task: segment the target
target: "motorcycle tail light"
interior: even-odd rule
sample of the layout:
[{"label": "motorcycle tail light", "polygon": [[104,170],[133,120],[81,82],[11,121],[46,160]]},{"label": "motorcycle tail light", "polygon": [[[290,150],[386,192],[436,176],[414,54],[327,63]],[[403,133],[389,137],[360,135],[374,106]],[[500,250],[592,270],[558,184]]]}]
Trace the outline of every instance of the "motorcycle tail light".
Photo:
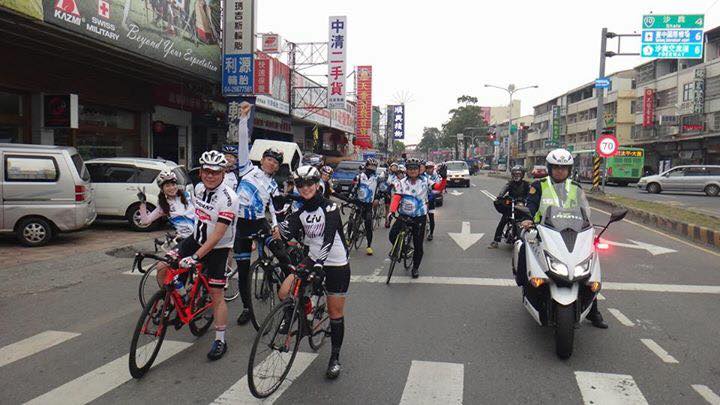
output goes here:
[{"label": "motorcycle tail light", "polygon": [[545,283],[545,280],[541,278],[533,277],[529,279],[531,284],[534,288],[537,288],[541,286]]},{"label": "motorcycle tail light", "polygon": [[595,282],[591,282],[589,285],[590,289],[593,293],[600,291],[601,287],[601,283],[596,281]]},{"label": "motorcycle tail light", "polygon": [[610,245],[604,242],[600,242],[596,244],[596,248],[599,250],[608,250]]}]

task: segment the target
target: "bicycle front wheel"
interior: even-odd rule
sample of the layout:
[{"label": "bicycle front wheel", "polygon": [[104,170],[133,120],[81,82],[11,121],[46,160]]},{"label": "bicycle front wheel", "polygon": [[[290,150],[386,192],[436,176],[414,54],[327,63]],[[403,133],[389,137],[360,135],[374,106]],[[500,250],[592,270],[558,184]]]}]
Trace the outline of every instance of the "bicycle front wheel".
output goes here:
[{"label": "bicycle front wheel", "polygon": [[257,398],[265,398],[273,394],[281,385],[287,376],[297,353],[301,337],[301,321],[305,319],[299,315],[294,301],[287,300],[274,308],[265,320],[256,335],[251,351],[248,366],[248,386],[253,396]]},{"label": "bicycle front wheel", "polygon": [[308,338],[310,347],[317,352],[321,348],[330,332],[330,321],[327,303],[327,295],[324,287],[320,287],[317,292],[317,294],[312,294],[311,299],[318,302],[314,302],[313,313],[313,318]]},{"label": "bicycle front wheel", "polygon": [[250,266],[250,289],[252,317],[252,322],[255,329],[260,330],[260,324],[268,315],[277,303],[277,294],[272,272],[271,264],[266,264],[258,260]]},{"label": "bicycle front wheel", "polygon": [[156,262],[151,265],[143,275],[140,281],[138,294],[141,307],[144,309],[154,294],[158,291],[159,287],[157,283],[157,268],[158,262]]},{"label": "bicycle front wheel", "polygon": [[226,302],[230,302],[238,298],[240,294],[239,277],[237,267],[237,262],[230,256],[226,264],[225,274],[226,278],[226,284],[224,288],[224,298]]},{"label": "bicycle front wheel", "polygon": [[157,356],[165,336],[167,329],[167,318],[171,309],[170,294],[162,290],[156,292],[151,298],[139,318],[132,338],[129,357],[129,368],[131,376],[137,379],[142,378],[152,365]]},{"label": "bicycle front wheel", "polygon": [[390,255],[390,260],[391,260],[386,282],[386,284],[389,284],[391,278],[395,267],[396,263],[400,261],[402,257],[403,245],[404,238],[402,233],[397,236]]},{"label": "bicycle front wheel", "polygon": [[410,270],[413,264],[413,259],[414,251],[412,237],[412,233],[409,232],[405,235],[403,247],[403,252],[402,257],[403,255],[404,266],[405,270]]}]

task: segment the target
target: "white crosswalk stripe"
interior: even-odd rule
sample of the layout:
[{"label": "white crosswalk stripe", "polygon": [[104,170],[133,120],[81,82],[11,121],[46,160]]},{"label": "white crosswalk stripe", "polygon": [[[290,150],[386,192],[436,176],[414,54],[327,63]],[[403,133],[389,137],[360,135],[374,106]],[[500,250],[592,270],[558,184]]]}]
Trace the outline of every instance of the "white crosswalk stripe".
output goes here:
[{"label": "white crosswalk stripe", "polygon": [[612,308],[608,308],[607,310],[622,324],[626,326],[631,327],[635,326],[634,322],[633,322],[620,311],[618,309]]},{"label": "white crosswalk stripe", "polygon": [[666,363],[675,364],[679,363],[677,359],[672,356],[664,349],[652,339],[641,339],[642,343],[644,344],[664,362]]},{"label": "white crosswalk stripe", "polygon": [[412,361],[410,369],[400,403],[401,405],[444,404],[463,404],[464,372],[464,365],[456,363],[430,362],[424,361]]},{"label": "white crosswalk stripe", "polygon": [[[70,404],[85,404],[94,400],[132,379],[128,369],[129,354],[125,355],[44,394],[26,403],[27,404],[51,404],[55,405]],[[155,367],[169,358],[192,345],[191,343],[165,340],[155,361],[153,367]]]},{"label": "white crosswalk stripe", "polygon": [[24,358],[35,354],[64,342],[80,335],[76,333],[57,331],[46,331],[30,337],[4,347],[0,348],[0,367],[4,366]]},{"label": "white crosswalk stripe", "polygon": [[[262,400],[253,397],[248,388],[248,376],[246,375],[234,384],[220,396],[214,400],[212,404],[232,404],[239,405],[262,404],[273,404],[292,383],[296,379],[305,371],[317,356],[315,353],[298,352],[288,375],[283,383],[273,395]],[[265,366],[264,362],[254,368],[257,370],[261,369]],[[287,353],[288,357],[291,354]]]},{"label": "white crosswalk stripe", "polygon": [[709,404],[714,405],[720,405],[720,397],[716,394],[708,387],[704,385],[692,385],[692,388],[706,400]]},{"label": "white crosswalk stripe", "polygon": [[628,375],[575,371],[575,377],[583,399],[583,403],[587,405],[593,404],[612,405],[636,405],[649,404],[637,386],[632,376]]}]

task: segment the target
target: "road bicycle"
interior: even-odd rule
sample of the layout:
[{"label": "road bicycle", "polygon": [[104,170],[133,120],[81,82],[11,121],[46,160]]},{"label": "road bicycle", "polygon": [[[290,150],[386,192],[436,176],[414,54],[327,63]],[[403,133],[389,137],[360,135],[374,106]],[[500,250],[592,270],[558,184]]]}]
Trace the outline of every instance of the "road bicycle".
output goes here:
[{"label": "road bicycle", "polygon": [[[138,296],[141,308],[145,308],[150,299],[157,290],[158,286],[157,279],[158,262],[153,254],[141,252],[137,252],[134,259],[132,271],[137,271],[143,275],[138,288]],[[239,295],[239,286],[236,262],[230,253],[226,264],[225,275],[227,280],[224,292],[225,300],[228,302],[235,300]],[[171,245],[163,244],[163,248],[159,249],[161,253],[167,253],[177,245]],[[155,261],[146,268],[142,267],[144,259],[154,259]]]},{"label": "road bicycle", "polygon": [[[251,321],[257,331],[260,327],[260,322],[267,316],[278,301],[277,294],[285,276],[277,259],[267,247],[270,239],[270,233],[262,231],[254,235],[247,237],[253,240],[257,249],[258,258],[251,264],[249,284],[251,301]],[[306,252],[298,243],[288,241],[286,249],[292,265],[299,265],[305,256]]]},{"label": "road bicycle", "polygon": [[[151,367],[158,354],[169,326],[174,326],[178,331],[183,325],[188,325],[191,332],[194,336],[203,336],[213,323],[213,315],[211,309],[213,304],[207,279],[202,270],[202,264],[198,264],[193,268],[179,268],[177,261],[169,258],[149,254],[145,256],[161,262],[167,263],[169,267],[165,274],[162,288],[151,297],[137,322],[131,341],[129,360],[129,368],[131,376],[137,379],[142,378]],[[175,288],[175,279],[186,277],[185,285],[186,293],[183,297]],[[174,312],[175,319],[169,319]]]},{"label": "road bicycle", "polygon": [[295,272],[296,277],[291,289],[291,295],[272,310],[265,319],[257,333],[251,350],[247,372],[249,389],[256,398],[265,398],[271,395],[280,387],[290,371],[302,338],[307,336],[311,348],[316,351],[321,348],[330,332],[330,321],[327,306],[327,294],[321,279],[316,273],[300,265]]},{"label": "road bicycle", "polygon": [[357,204],[353,203],[343,203],[341,206],[341,213],[345,215],[345,209],[349,207],[350,212],[347,220],[344,225],[344,235],[345,235],[348,248],[352,248],[359,249],[366,234],[364,221],[361,214],[361,211]]},{"label": "road bicycle", "polygon": [[387,277],[386,284],[389,284],[396,264],[402,260],[406,271],[411,269],[413,262],[413,255],[414,251],[413,244],[413,227],[414,225],[410,217],[402,216],[398,216],[396,221],[400,221],[401,225],[400,230],[395,239],[389,255],[390,259],[390,265]]}]

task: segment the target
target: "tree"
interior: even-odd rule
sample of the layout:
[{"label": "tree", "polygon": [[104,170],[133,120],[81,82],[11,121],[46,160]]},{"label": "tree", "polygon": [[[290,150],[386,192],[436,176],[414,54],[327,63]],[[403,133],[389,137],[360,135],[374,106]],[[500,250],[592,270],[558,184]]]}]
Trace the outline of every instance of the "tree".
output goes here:
[{"label": "tree", "polygon": [[393,144],[393,152],[396,153],[403,153],[405,150],[405,144],[401,141],[394,141]]},{"label": "tree", "polygon": [[477,105],[478,99],[475,97],[464,95],[457,99],[460,106],[449,111],[450,118],[442,127],[443,134],[440,144],[444,147],[455,147],[457,152],[457,134],[462,133],[466,136],[462,145],[465,149],[469,143],[471,135],[474,135],[486,133],[487,129],[487,125],[483,118],[481,107]]},{"label": "tree", "polygon": [[440,147],[440,139],[442,136],[442,132],[438,128],[434,127],[424,127],[422,138],[417,147],[417,149],[422,151],[427,154],[431,151],[436,150]]}]

